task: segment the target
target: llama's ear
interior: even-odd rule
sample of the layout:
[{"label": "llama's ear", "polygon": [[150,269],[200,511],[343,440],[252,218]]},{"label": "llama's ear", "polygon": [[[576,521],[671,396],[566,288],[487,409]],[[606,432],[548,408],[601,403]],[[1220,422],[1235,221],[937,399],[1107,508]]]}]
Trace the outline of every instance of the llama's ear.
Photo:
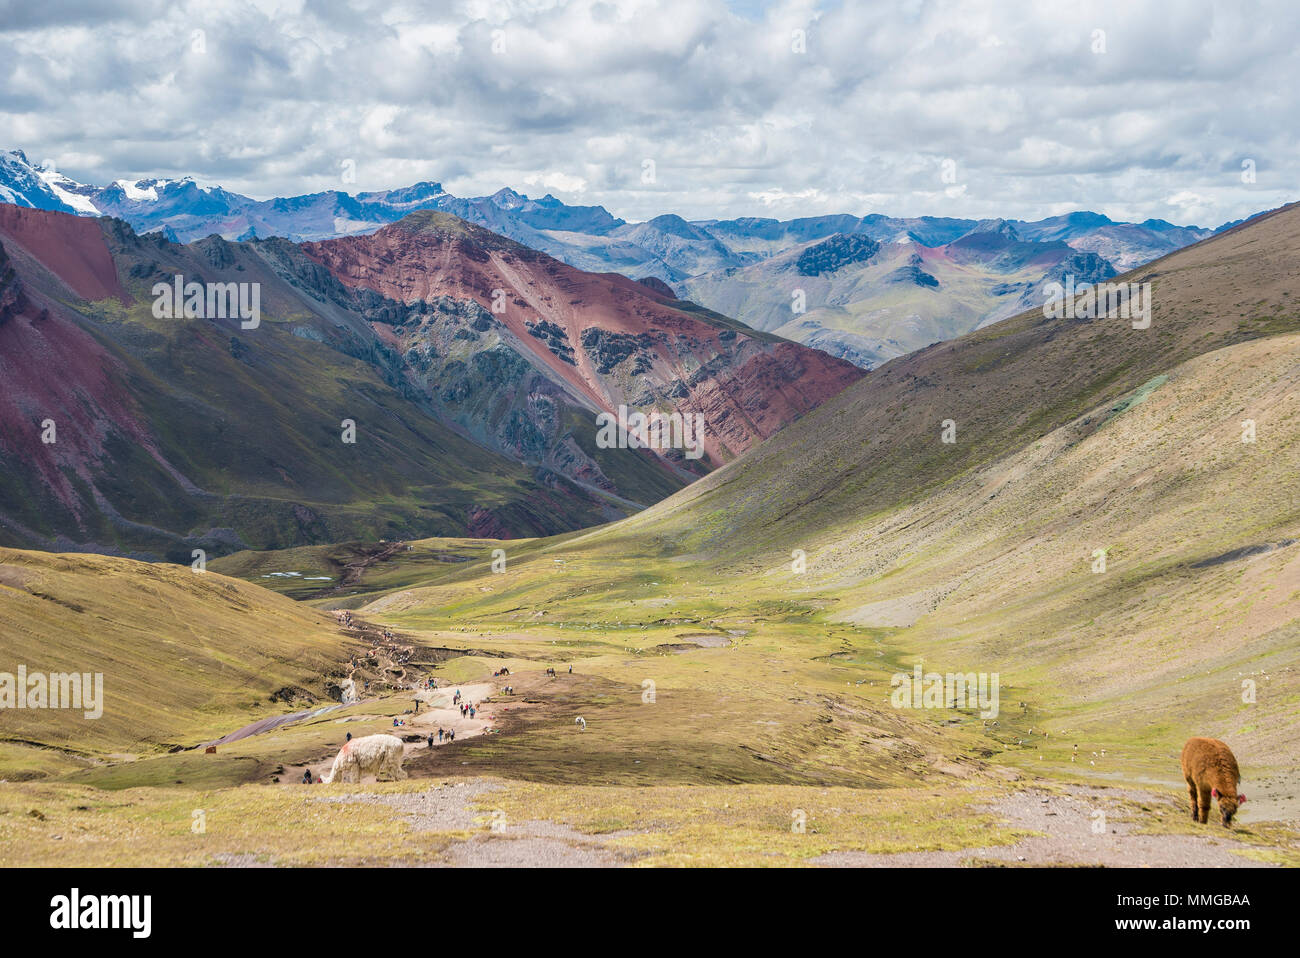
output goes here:
[{"label": "llama's ear", "polygon": [[1218,798],[1220,793],[1217,788],[1213,788],[1211,793],[1213,798]]},{"label": "llama's ear", "polygon": [[1239,804],[1244,804],[1246,801],[1246,797],[1244,794],[1240,794],[1238,797]]}]

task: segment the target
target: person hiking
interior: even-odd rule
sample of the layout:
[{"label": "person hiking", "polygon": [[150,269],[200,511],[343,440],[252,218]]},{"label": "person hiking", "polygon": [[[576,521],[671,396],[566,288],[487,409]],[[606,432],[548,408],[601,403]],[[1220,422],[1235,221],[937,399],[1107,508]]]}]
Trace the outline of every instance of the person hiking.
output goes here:
[{"label": "person hiking", "polygon": [[309,768],[305,770],[303,784],[312,784],[312,774]]},{"label": "person hiking", "polygon": [[438,740],[440,744],[443,741],[444,735],[444,730],[440,727],[438,731]]},{"label": "person hiking", "polygon": [[428,736],[427,743],[427,748],[432,748],[434,741],[434,737],[431,731]]}]

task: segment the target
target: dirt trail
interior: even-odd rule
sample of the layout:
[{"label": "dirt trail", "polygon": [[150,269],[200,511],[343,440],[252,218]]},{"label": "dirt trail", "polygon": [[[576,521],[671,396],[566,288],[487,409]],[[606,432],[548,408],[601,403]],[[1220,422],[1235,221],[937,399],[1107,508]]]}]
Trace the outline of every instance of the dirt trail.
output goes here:
[{"label": "dirt trail", "polygon": [[399,691],[409,688],[407,666],[415,652],[415,645],[408,642],[399,634],[354,616],[349,610],[335,610],[333,614],[338,619],[342,632],[350,638],[363,640],[369,648],[350,656],[347,677],[355,683],[358,695],[368,690],[372,683],[381,683],[388,688]]},{"label": "dirt trail", "polygon": [[[402,737],[414,731],[427,736],[431,731],[434,735],[434,748],[439,744],[436,733],[439,728],[454,730],[458,739],[479,736],[494,725],[494,703],[480,705],[482,699],[492,694],[493,688],[490,683],[477,683],[422,691],[415,693],[421,704],[419,713],[401,717],[406,723],[404,728],[394,729],[393,733]],[[463,700],[477,706],[475,718],[461,717],[459,705],[453,705],[454,692],[460,690]],[[403,755],[409,755],[414,751],[428,749],[427,743],[423,741],[416,743],[406,742]]]},{"label": "dirt trail", "polygon": [[317,801],[385,805],[402,813],[416,831],[475,831],[471,838],[454,841],[440,861],[419,864],[467,867],[610,867],[624,864],[633,859],[629,852],[608,847],[602,840],[628,833],[622,832],[591,836],[565,825],[547,821],[508,821],[500,811],[476,809],[474,805],[501,787],[497,782],[482,779],[433,785],[421,792],[382,795],[364,792],[341,792],[336,794],[323,790],[313,796]]},{"label": "dirt trail", "polygon": [[[440,743],[437,738],[437,729],[454,730],[457,740],[478,737],[494,725],[496,702],[490,702],[479,710],[475,718],[462,717],[458,706],[452,704],[455,692],[459,689],[464,700],[478,705],[483,699],[494,693],[492,683],[473,683],[443,688],[410,691],[412,705],[417,697],[421,703],[419,712],[398,716],[405,724],[399,727],[389,727],[370,734],[392,734],[404,739],[407,735],[416,734],[422,736],[419,742],[404,742],[403,758],[428,749],[427,736],[434,733],[434,749],[449,742],[445,739]],[[329,772],[335,756],[331,754],[323,760],[306,765],[286,765],[280,781],[290,784],[301,784],[306,769],[310,767],[314,780]],[[362,782],[374,781],[374,777],[366,776]],[[340,730],[340,739],[344,739],[345,731]]]},{"label": "dirt trail", "polygon": [[[397,679],[386,679],[389,685],[400,689],[405,687],[397,683],[406,677],[405,664],[413,650],[413,646],[403,645],[394,638],[386,638],[382,630],[356,619],[348,631],[358,631],[372,643],[366,657],[373,657],[378,664],[369,670],[383,676],[398,672]],[[249,724],[212,741],[201,743],[197,748],[227,744],[352,705],[361,704],[374,699],[358,698],[355,702],[325,704],[314,708],[281,715],[269,716]],[[363,673],[361,666],[350,665],[349,678],[356,682]],[[475,693],[480,697],[489,693]],[[299,779],[302,771],[299,767]]]},{"label": "dirt trail", "polygon": [[845,851],[828,853],[812,860],[812,864],[843,867],[953,867],[984,864],[1079,865],[1117,867],[1266,867],[1265,863],[1235,853],[1253,847],[1233,839],[1231,832],[1216,825],[1203,826],[1203,835],[1139,834],[1140,822],[1111,820],[1100,833],[1094,831],[1098,810],[1119,817],[1120,809],[1115,800],[1133,799],[1160,803],[1161,798],[1142,791],[1075,787],[1066,796],[1030,788],[1016,793],[988,806],[995,816],[1013,825],[1045,833],[1013,844],[952,851],[925,851],[884,854]]}]

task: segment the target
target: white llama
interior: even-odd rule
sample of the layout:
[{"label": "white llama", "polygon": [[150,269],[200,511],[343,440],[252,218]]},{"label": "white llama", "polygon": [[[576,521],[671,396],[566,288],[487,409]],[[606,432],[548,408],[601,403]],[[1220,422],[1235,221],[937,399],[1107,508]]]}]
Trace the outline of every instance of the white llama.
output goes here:
[{"label": "white llama", "polygon": [[399,738],[386,734],[377,734],[351,740],[340,749],[328,774],[321,779],[322,783],[332,783],[337,776],[345,783],[359,783],[363,775],[374,775],[378,780],[386,776],[392,779],[405,779],[408,775],[402,770],[403,744]]}]

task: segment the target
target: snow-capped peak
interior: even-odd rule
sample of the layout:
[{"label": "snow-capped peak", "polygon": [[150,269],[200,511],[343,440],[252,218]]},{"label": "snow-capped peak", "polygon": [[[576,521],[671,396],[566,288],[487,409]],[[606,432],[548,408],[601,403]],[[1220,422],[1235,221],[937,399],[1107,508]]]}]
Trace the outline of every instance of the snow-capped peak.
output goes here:
[{"label": "snow-capped peak", "polygon": [[135,201],[145,201],[156,202],[158,198],[157,191],[153,185],[143,188],[139,185],[150,181],[145,180],[131,181],[124,179],[119,179],[114,182],[123,192],[128,199]]},{"label": "snow-capped peak", "polygon": [[50,189],[58,199],[79,213],[94,216],[100,215],[100,211],[85,194],[94,190],[53,169],[35,168],[36,174]]},{"label": "snow-capped peak", "polygon": [[0,151],[0,202],[27,207],[77,213],[83,215],[99,215],[99,210],[92,205],[86,195],[94,189],[86,187],[52,170],[33,164],[22,150]]}]

